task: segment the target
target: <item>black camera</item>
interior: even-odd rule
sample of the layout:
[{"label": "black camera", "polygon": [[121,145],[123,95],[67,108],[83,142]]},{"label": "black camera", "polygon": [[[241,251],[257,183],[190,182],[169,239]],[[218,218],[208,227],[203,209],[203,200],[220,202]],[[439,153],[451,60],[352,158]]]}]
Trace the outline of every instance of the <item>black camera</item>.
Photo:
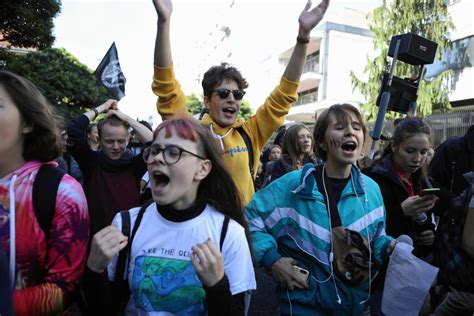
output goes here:
[{"label": "black camera", "polygon": [[381,97],[384,91],[390,93],[390,99],[388,105],[387,110],[393,111],[404,114],[408,112],[410,103],[416,101],[417,97],[417,91],[418,87],[414,81],[409,79],[404,79],[394,76],[392,79],[392,83],[389,87],[388,82],[389,78],[389,74],[385,72],[383,75],[379,94],[376,101],[376,105],[380,106]]},{"label": "black camera", "polygon": [[[375,104],[380,107],[383,93],[388,92],[390,96],[388,106],[384,104],[384,109],[400,113],[405,114],[410,110],[410,104],[416,105],[417,93],[418,87],[423,75],[424,65],[431,64],[434,60],[438,44],[427,39],[412,33],[405,33],[407,34],[396,35],[392,37],[387,55],[393,58],[390,73],[385,72],[382,77],[381,87]],[[420,66],[418,73],[418,77],[414,79],[407,78],[403,79],[393,75],[394,66],[398,60],[414,66]]]}]

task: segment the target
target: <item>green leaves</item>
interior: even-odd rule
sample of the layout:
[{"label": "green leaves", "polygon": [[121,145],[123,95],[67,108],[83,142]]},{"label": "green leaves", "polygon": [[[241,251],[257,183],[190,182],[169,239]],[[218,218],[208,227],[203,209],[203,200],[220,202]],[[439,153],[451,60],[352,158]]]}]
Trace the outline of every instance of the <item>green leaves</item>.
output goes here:
[{"label": "green leaves", "polygon": [[79,113],[84,112],[86,108],[90,108],[103,102],[109,98],[107,91],[99,84],[88,67],[81,63],[72,55],[63,49],[56,49],[50,48],[42,51],[34,52],[22,56],[18,56],[7,63],[6,68],[29,79],[39,86],[43,93],[53,106],[56,106],[66,118],[71,118]]},{"label": "green leaves", "polygon": [[53,45],[55,38],[52,33],[54,25],[53,20],[60,11],[61,4],[60,0],[2,0],[2,7],[0,11],[0,32],[9,43],[16,47],[36,48],[43,49]]}]

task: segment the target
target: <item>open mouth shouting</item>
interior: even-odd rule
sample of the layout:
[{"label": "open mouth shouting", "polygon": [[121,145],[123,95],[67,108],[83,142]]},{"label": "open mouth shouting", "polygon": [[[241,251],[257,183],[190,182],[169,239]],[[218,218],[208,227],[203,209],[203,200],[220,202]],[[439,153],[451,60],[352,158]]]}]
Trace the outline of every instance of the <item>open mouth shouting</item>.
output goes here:
[{"label": "open mouth shouting", "polygon": [[222,109],[223,112],[226,117],[229,118],[233,117],[236,114],[237,110],[233,107],[226,107]]},{"label": "open mouth shouting", "polygon": [[153,171],[150,175],[152,181],[152,185],[153,191],[157,194],[161,193],[165,187],[169,184],[170,180],[170,178],[165,174],[159,171]]},{"label": "open mouth shouting", "polygon": [[350,140],[350,141],[343,142],[340,147],[343,151],[344,152],[350,154],[354,153],[357,148],[357,143],[354,141]]}]

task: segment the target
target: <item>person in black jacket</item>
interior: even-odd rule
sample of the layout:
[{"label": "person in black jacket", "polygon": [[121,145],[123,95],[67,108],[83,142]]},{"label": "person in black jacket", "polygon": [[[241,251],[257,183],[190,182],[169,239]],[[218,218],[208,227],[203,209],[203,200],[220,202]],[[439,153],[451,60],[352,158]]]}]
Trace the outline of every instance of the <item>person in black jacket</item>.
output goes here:
[{"label": "person in black jacket", "polygon": [[470,171],[474,171],[474,125],[471,125],[464,136],[451,138],[442,143],[437,149],[429,167],[429,174],[438,184],[451,192],[453,196],[457,196],[463,192],[468,187],[468,183],[463,176],[463,174]]},{"label": "person in black jacket", "polygon": [[[435,226],[432,221],[432,212],[439,197],[432,195],[422,195],[422,188],[432,187],[426,175],[426,158],[431,142],[429,126],[418,118],[407,118],[398,121],[389,145],[385,149],[380,159],[376,161],[368,168],[362,171],[378,183],[381,190],[386,211],[386,234],[395,238],[401,235],[409,235],[414,241],[414,254],[430,262],[433,247]],[[382,295],[384,285],[385,267],[373,283],[373,294],[370,307],[372,315],[380,315]]]},{"label": "person in black jacket", "polygon": [[363,171],[378,183],[381,189],[387,214],[386,234],[396,238],[404,234],[409,236],[414,240],[415,254],[422,257],[430,254],[434,240],[434,225],[431,219],[431,214],[438,199],[436,195],[422,195],[422,189],[432,186],[427,177],[425,162],[430,145],[430,127],[419,118],[407,118],[398,122],[390,143],[385,150],[380,160],[376,162],[368,169]]}]

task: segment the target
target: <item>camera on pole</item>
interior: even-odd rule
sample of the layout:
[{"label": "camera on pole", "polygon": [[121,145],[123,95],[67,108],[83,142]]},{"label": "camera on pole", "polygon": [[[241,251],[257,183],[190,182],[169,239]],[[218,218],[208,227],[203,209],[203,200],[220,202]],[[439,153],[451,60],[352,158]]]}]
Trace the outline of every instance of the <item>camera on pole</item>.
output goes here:
[{"label": "camera on pole", "polygon": [[[424,71],[425,65],[433,63],[438,45],[434,42],[412,33],[407,33],[393,36],[390,43],[388,54],[392,59],[389,72],[384,72],[380,90],[376,103],[379,108],[374,129],[371,134],[372,142],[370,153],[370,158],[373,160],[375,144],[380,138],[384,119],[387,110],[405,114],[410,113],[416,115],[416,102],[418,94],[418,90]],[[413,66],[417,75],[415,78],[402,78],[394,76],[395,65],[400,61]]]}]

